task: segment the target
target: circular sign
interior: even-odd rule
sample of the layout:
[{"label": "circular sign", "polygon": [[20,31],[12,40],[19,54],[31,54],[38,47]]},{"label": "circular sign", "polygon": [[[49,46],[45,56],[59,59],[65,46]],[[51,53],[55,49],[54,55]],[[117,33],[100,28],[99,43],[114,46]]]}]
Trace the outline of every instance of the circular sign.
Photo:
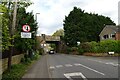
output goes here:
[{"label": "circular sign", "polygon": [[30,30],[30,26],[28,25],[23,25],[22,30],[25,32],[29,32]]}]

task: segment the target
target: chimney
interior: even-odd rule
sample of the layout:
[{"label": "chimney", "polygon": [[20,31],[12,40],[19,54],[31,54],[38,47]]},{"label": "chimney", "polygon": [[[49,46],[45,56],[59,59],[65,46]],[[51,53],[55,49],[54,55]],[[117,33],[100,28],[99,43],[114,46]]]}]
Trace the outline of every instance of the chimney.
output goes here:
[{"label": "chimney", "polygon": [[45,34],[41,34],[42,39],[45,40]]}]

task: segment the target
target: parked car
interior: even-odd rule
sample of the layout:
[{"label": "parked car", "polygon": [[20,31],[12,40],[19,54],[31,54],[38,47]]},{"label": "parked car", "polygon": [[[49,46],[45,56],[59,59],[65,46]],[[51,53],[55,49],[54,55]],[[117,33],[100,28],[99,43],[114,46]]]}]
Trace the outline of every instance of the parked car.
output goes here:
[{"label": "parked car", "polygon": [[50,50],[49,53],[50,54],[54,54],[56,52],[54,50]]}]

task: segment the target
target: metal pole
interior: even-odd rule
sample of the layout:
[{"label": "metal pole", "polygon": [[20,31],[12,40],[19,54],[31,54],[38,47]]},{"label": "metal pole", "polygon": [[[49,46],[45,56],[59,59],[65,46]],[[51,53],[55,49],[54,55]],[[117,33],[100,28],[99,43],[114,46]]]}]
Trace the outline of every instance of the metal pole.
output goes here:
[{"label": "metal pole", "polygon": [[[37,13],[36,12],[35,17],[36,23],[37,21],[37,14],[41,14],[39,13]],[[36,36],[37,32],[35,32],[35,40],[37,43],[37,39]],[[37,45],[35,43],[35,50],[36,52]],[[38,25],[37,26],[38,28]]]},{"label": "metal pole", "polygon": [[[19,0],[15,0],[14,11],[13,16],[13,20],[11,29],[10,34],[11,34],[11,38],[13,38],[15,29],[16,21],[17,8],[17,1]],[[12,47],[11,45],[10,51],[11,49],[10,54],[8,60],[8,69],[10,72],[11,66],[12,57],[13,51],[13,45]],[[11,42],[12,45],[14,44],[14,39],[12,39]]]}]

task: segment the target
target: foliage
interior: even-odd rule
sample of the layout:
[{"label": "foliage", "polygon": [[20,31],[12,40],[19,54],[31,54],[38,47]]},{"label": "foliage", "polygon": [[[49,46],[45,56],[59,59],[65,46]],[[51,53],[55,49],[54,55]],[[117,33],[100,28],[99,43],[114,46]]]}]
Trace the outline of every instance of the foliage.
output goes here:
[{"label": "foliage", "polygon": [[[0,30],[1,30],[0,33],[2,33],[2,44],[0,46],[2,46],[2,51],[8,50],[9,48],[10,45],[11,47],[10,41],[11,39],[9,34],[8,21],[8,17],[6,15],[7,11],[7,7],[3,6],[5,5],[0,4],[0,12],[2,12],[2,14],[0,14],[0,25],[1,23]],[[1,36],[0,35],[0,37],[1,37]]]},{"label": "foliage", "polygon": [[78,47],[78,51],[81,56],[84,52],[89,52],[91,48],[90,44],[87,42],[83,43],[81,43]]},{"label": "foliage", "polygon": [[52,49],[56,49],[56,44],[50,44],[50,46]]},{"label": "foliage", "polygon": [[[17,24],[18,22],[17,26],[17,30],[15,40],[15,47],[19,50],[25,52],[28,50],[32,50],[34,47],[36,43],[36,39],[35,35],[36,35],[37,28],[37,24],[35,20],[34,21],[34,16],[32,12],[28,13],[27,14],[25,8],[20,8],[18,11],[17,19],[18,17]],[[31,32],[36,32],[34,33],[32,33],[32,38],[31,39],[27,39],[21,38],[22,26],[26,24],[28,24],[31,28]]]},{"label": "foliage", "polygon": [[[32,45],[36,42],[32,40],[27,40],[29,41],[23,40],[24,43],[26,41],[26,43],[26,44],[25,45],[21,46],[21,45],[23,44],[19,44],[23,42],[21,42],[20,41],[20,34],[21,30],[20,30],[23,24],[26,24],[27,22],[31,23],[30,26],[34,26],[31,28],[33,29],[31,30],[36,32],[37,28],[36,26],[37,24],[34,19],[34,17],[32,13],[26,13],[26,12],[25,8],[31,5],[33,3],[29,2],[30,3],[26,2],[18,2],[18,6],[17,13],[18,11],[17,15],[16,28],[15,26],[16,30],[14,31],[16,31],[14,36],[11,37],[10,35],[12,23],[13,11],[14,3],[12,2],[1,2],[0,5],[0,12],[3,12],[2,18],[1,18],[0,19],[0,23],[2,23],[2,51],[8,50],[10,46],[13,46],[15,45],[11,45],[10,41],[15,38],[16,40],[14,41],[18,40],[17,41],[15,44],[17,45],[14,46],[16,47],[20,50],[21,50],[21,48],[17,46],[20,46],[23,48],[27,48],[26,47],[22,47],[25,46],[26,46],[27,43],[27,47],[29,49],[31,48],[31,45],[29,44],[33,44]],[[26,18],[24,21],[23,18]],[[35,35],[35,34],[36,33],[32,34]],[[16,44],[16,43],[18,42],[18,44]],[[29,21],[30,20],[32,21]],[[1,17],[1,15],[0,16]]]},{"label": "foliage", "polygon": [[75,46],[77,45],[77,41],[80,41],[81,43],[84,42],[95,41],[99,41],[99,35],[103,28],[104,28],[104,24],[115,25],[115,23],[108,17],[107,17],[100,15],[96,14],[88,13],[81,9],[76,7],[74,7],[74,9],[70,12],[68,16],[65,16],[64,25],[64,41],[65,39],[66,43],[69,43],[69,46]]},{"label": "foliage", "polygon": [[71,50],[72,51],[70,47],[67,47],[66,52],[66,54],[70,54]]},{"label": "foliage", "polygon": [[80,45],[78,49],[80,49],[81,52],[81,50],[85,52],[99,53],[106,53],[111,52],[120,53],[120,41],[112,40],[104,40],[106,41],[96,42],[94,41],[90,42],[86,43],[88,44],[84,44],[84,43]]},{"label": "foliage", "polygon": [[64,30],[62,29],[60,29],[56,31],[52,36],[64,36]]},{"label": "foliage", "polygon": [[28,67],[28,64],[14,64],[16,65],[12,65],[11,70],[10,72],[7,71],[3,73],[2,78],[2,80],[20,80],[23,75],[24,75],[25,71]]}]

